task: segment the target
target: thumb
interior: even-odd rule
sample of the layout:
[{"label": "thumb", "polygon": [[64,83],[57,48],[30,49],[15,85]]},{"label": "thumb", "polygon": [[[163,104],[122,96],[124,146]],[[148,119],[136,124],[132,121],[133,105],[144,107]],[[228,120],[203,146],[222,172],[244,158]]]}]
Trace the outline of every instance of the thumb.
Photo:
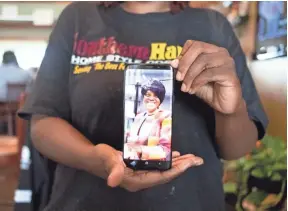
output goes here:
[{"label": "thumb", "polygon": [[115,159],[112,159],[109,165],[108,170],[108,175],[107,182],[108,186],[113,187],[119,186],[122,181],[124,177],[124,170],[125,166],[123,165],[123,161],[121,155],[117,154]]},{"label": "thumb", "polygon": [[112,169],[107,179],[107,182],[108,186],[112,187],[116,187],[116,186],[120,185],[121,181],[122,182],[124,175],[124,169],[123,165],[117,164],[112,168]]},{"label": "thumb", "polygon": [[177,69],[179,65],[179,59],[177,59],[179,58],[175,59],[173,61],[172,60],[170,64],[173,68]]}]

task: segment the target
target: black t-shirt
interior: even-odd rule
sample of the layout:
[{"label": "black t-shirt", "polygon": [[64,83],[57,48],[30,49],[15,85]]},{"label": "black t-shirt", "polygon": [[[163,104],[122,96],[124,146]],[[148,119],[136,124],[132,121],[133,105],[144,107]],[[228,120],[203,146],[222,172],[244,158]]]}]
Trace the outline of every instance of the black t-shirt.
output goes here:
[{"label": "black t-shirt", "polygon": [[[178,14],[164,13],[134,14],[125,12],[121,7],[106,9],[93,3],[72,3],[65,9],[51,35],[48,47],[34,86],[33,90],[20,114],[27,117],[32,114],[43,114],[65,119],[93,143],[106,143],[118,149],[122,149],[123,125],[123,80],[125,63],[150,62],[166,62],[174,59],[179,55],[186,40],[198,40],[227,48],[235,60],[238,75],[242,86],[243,96],[246,101],[249,115],[256,123],[260,138],[264,136],[267,120],[246,63],[245,57],[237,39],[225,17],[214,11],[209,10],[187,8]],[[196,97],[180,92],[180,84],[176,82],[174,108],[173,149],[181,152],[181,154],[192,153],[203,158],[206,163],[202,166],[190,169],[172,182],[135,193],[131,193],[119,188],[108,188],[105,181],[82,171],[59,164],[56,171],[52,197],[46,211],[58,210],[65,211],[90,211],[94,210],[121,211],[221,211],[225,210],[222,183],[222,168],[215,140],[215,119],[213,109]]]}]

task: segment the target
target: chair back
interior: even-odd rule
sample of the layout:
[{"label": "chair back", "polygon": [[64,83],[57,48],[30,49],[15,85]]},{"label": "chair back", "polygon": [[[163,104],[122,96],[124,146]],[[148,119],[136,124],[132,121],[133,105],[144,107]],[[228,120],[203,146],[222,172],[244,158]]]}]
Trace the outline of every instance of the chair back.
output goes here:
[{"label": "chair back", "polygon": [[6,101],[10,103],[14,103],[19,102],[21,94],[25,92],[27,85],[23,83],[7,83],[7,90]]},{"label": "chair back", "polygon": [[[19,141],[18,145],[19,153],[19,161],[20,161],[22,150],[22,148],[25,142],[25,140],[27,137],[27,121],[21,118],[16,114],[15,120],[16,128],[16,135]],[[19,99],[18,110],[22,108],[24,105],[25,101],[27,97],[27,95],[24,91],[22,94],[21,92]]]}]

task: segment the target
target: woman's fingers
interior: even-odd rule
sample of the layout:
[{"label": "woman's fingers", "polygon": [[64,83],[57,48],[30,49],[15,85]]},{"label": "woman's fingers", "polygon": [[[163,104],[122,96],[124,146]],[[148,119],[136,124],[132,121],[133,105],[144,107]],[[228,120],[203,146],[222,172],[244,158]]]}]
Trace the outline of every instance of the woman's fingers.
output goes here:
[{"label": "woman's fingers", "polygon": [[173,160],[172,168],[168,170],[163,172],[157,171],[134,171],[130,170],[125,172],[125,177],[121,186],[129,191],[133,192],[152,187],[158,185],[167,183],[177,177],[183,173],[188,169],[191,167],[196,166],[203,164],[203,159],[202,159],[191,154],[181,156],[174,159]]},{"label": "woman's fingers", "polygon": [[125,164],[122,157],[122,152],[117,151],[111,147],[109,146],[104,146],[101,152],[102,154],[101,158],[103,162],[103,170],[104,170],[107,177],[107,184],[111,187],[115,187],[121,184],[122,181],[124,177]]},{"label": "woman's fingers", "polygon": [[177,157],[174,158],[173,157],[172,162],[174,162],[178,160],[182,160],[187,158],[191,158],[190,157],[195,155],[192,154],[187,154]]},{"label": "woman's fingers", "polygon": [[173,151],[172,154],[172,158],[176,158],[180,156],[180,153],[177,151]]},{"label": "woman's fingers", "polygon": [[191,159],[193,161],[193,165],[195,166],[199,166],[203,164],[204,162],[202,158],[194,155],[192,154],[186,154],[188,155],[181,156],[177,158],[173,159],[172,165],[173,166],[171,167],[176,166],[182,163],[183,161],[183,160],[187,159]]},{"label": "woman's fingers", "polygon": [[[171,169],[161,173],[161,179],[159,179],[158,183],[161,184],[166,183],[177,177],[183,173],[188,169],[194,166],[198,166],[204,163],[202,159],[191,154],[188,155],[186,155],[185,158],[181,159],[176,160],[178,161],[173,162],[172,167]],[[180,158],[183,156],[179,157]]]},{"label": "woman's fingers", "polygon": [[122,181],[124,176],[124,166],[121,164],[117,164],[113,166],[110,170],[109,177],[108,175],[107,182],[108,186],[113,187],[115,187],[121,184]]}]

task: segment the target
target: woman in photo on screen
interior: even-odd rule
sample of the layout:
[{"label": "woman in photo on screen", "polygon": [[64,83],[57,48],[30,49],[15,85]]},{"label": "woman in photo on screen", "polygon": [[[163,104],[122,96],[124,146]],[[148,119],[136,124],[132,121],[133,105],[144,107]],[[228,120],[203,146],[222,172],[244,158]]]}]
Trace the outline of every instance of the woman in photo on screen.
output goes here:
[{"label": "woman in photo on screen", "polygon": [[171,111],[161,109],[161,105],[165,99],[166,91],[165,86],[158,80],[154,79],[150,79],[142,85],[141,89],[141,93],[143,97],[144,112],[137,114],[133,123],[129,131],[126,135],[126,142],[125,146],[124,157],[128,159],[157,160],[161,159],[163,160],[170,159],[171,145]]}]

